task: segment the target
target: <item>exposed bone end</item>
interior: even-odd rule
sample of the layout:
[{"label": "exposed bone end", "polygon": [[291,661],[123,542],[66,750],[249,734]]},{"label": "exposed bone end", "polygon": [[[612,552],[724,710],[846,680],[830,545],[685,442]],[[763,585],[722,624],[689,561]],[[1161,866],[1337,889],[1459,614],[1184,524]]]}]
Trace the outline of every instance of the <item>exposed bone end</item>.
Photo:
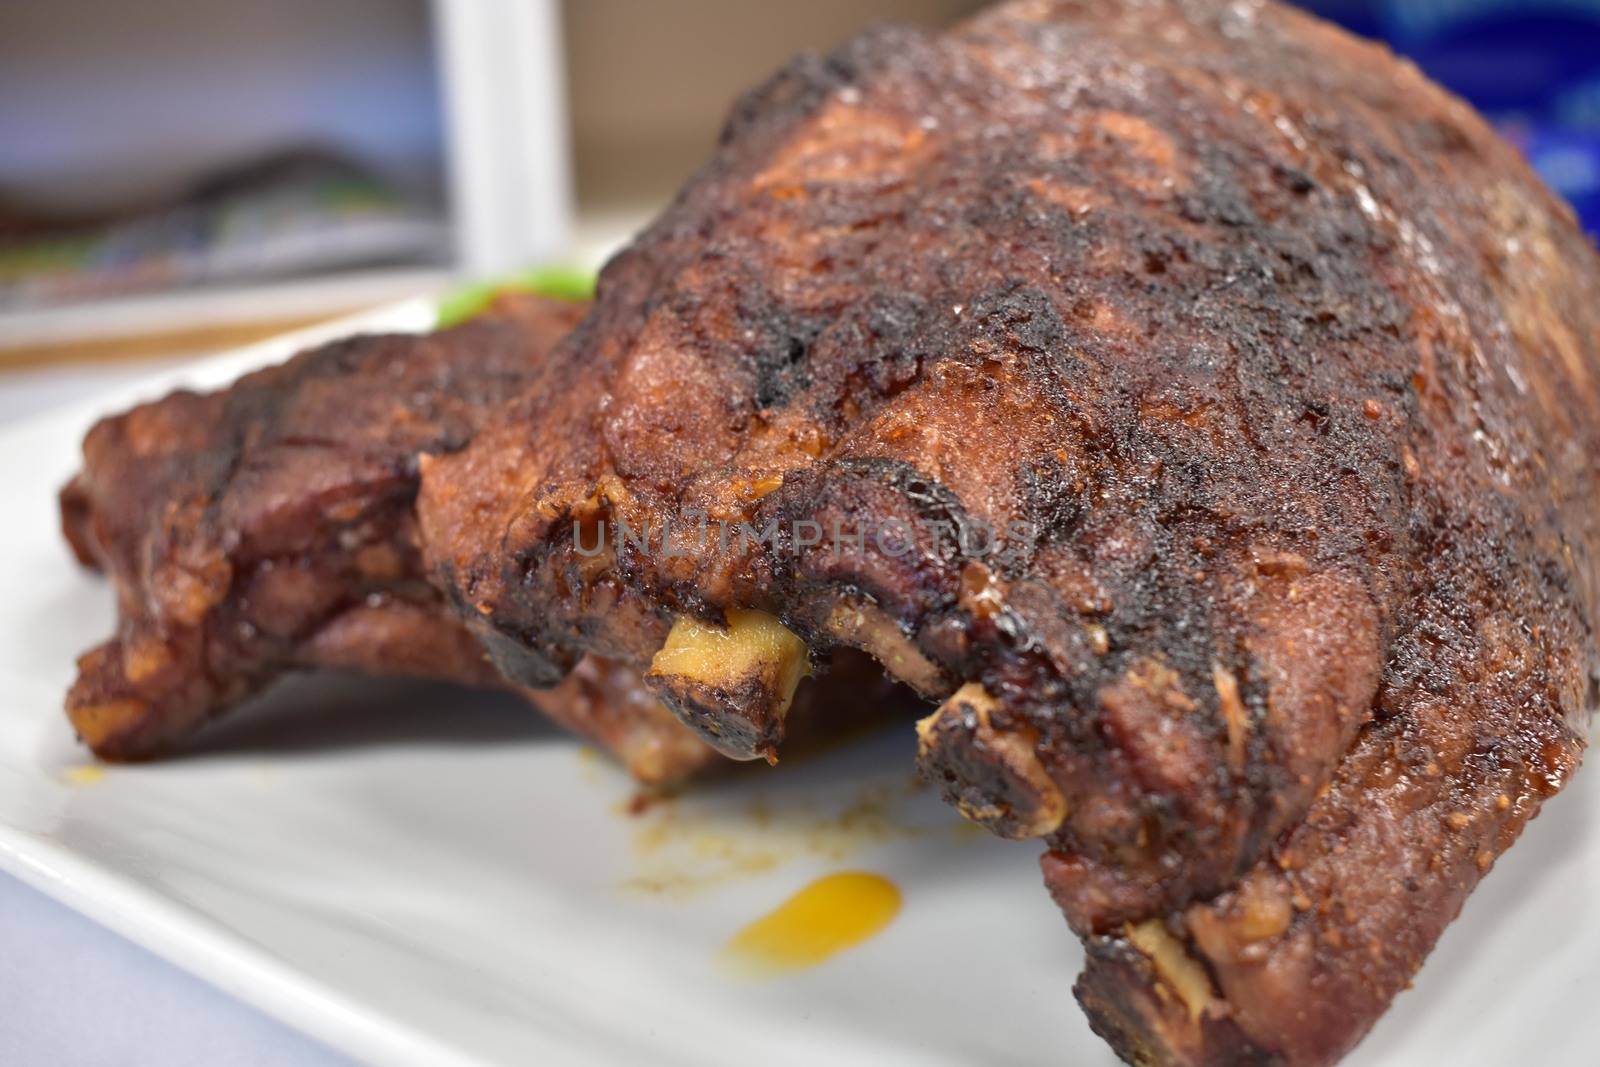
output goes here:
[{"label": "exposed bone end", "polygon": [[1198,1021],[1215,997],[1209,976],[1205,969],[1167,929],[1161,921],[1153,919],[1125,926],[1125,935],[1128,941],[1150,960],[1159,979],[1182,1003],[1192,1021]]},{"label": "exposed bone end", "polygon": [[654,658],[645,682],[663,703],[718,751],[735,759],[765,758],[775,763],[777,748],[783,737],[783,724],[796,688],[809,669],[806,644],[773,616],[757,611],[729,609],[725,629],[688,616],[678,619]]},{"label": "exposed bone end", "polygon": [[123,739],[148,720],[151,710],[145,702],[131,699],[113,699],[94,703],[77,704],[69,707],[68,714],[72,725],[79,738],[101,758],[114,760],[127,758],[122,745]]},{"label": "exposed bone end", "polygon": [[77,735],[99,758],[120,761],[144,757],[153,743],[152,724],[159,725],[148,702],[131,691],[124,671],[126,655],[122,643],[114,640],[90,650],[78,659],[79,675],[67,694],[66,713]]},{"label": "exposed bone end", "polygon": [[942,699],[951,693],[955,682],[941,667],[926,657],[895,621],[881,609],[870,603],[847,602],[835,606],[826,624],[827,632],[843,644],[863,650],[875,658],[892,677],[908,685],[926,699]]},{"label": "exposed bone end", "polygon": [[1129,1063],[1170,1065],[1174,1067],[1231,1067],[1282,1064],[1285,1058],[1255,1041],[1235,1023],[1228,1003],[1218,995],[1203,964],[1158,919],[1125,926],[1121,936],[1099,936],[1086,939],[1087,965],[1074,988],[1094,1031],[1109,1042],[1121,1058]]},{"label": "exposed bone end", "polygon": [[1033,731],[1028,728],[1002,728],[996,724],[999,703],[977,683],[965,684],[931,715],[916,724],[919,738],[918,764],[923,776],[940,784],[946,799],[969,819],[1006,838],[1019,839],[1049,835],[1062,823],[1068,812],[1066,800],[1036,756]]}]

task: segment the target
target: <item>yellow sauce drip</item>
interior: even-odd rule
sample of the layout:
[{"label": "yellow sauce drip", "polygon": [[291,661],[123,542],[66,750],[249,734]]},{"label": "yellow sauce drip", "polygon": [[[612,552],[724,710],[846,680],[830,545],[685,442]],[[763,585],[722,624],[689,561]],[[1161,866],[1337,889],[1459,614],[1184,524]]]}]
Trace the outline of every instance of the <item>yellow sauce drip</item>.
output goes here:
[{"label": "yellow sauce drip", "polygon": [[67,782],[72,785],[79,786],[91,785],[99,782],[106,776],[103,768],[97,765],[90,764],[73,767],[66,771],[65,777]]},{"label": "yellow sauce drip", "polygon": [[864,872],[840,872],[818,879],[794,894],[775,910],[749,924],[728,942],[722,957],[744,975],[767,977],[813,967],[877,934],[897,916],[902,904],[901,893],[893,883],[878,875]]}]

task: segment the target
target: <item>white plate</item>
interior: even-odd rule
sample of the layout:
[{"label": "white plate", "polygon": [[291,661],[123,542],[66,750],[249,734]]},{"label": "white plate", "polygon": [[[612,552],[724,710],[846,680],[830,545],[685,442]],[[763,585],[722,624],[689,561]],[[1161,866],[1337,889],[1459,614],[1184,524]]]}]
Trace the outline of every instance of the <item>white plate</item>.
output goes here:
[{"label": "white plate", "polygon": [[[0,483],[10,498],[0,548],[10,579],[0,606],[0,866],[252,1003],[362,1059],[424,1066],[639,1062],[697,1064],[1110,1064],[1069,995],[1082,956],[1041,888],[1034,845],[1009,845],[972,832],[910,778],[913,745],[908,725],[772,770],[753,768],[677,802],[627,814],[631,785],[618,771],[509,702],[441,687],[337,678],[295,680],[207,733],[194,753],[165,763],[90,772],[59,711],[75,655],[110,630],[109,590],[72,564],[57,534],[54,492],[74,468],[80,436],[94,416],[164,392],[176,377],[38,419],[0,435]],[[1586,1063],[1600,1040],[1600,839],[1595,829],[1600,773],[1586,774],[1553,803],[1472,900],[1416,983],[1349,1062],[1368,1065]],[[905,908],[880,935],[810,971],[760,981],[728,973],[717,958],[728,937],[813,878],[842,868],[878,872],[900,886]],[[320,338],[321,330],[256,347],[185,371],[185,382],[214,386]],[[432,312],[416,301],[342,324],[339,330],[424,328]]]}]

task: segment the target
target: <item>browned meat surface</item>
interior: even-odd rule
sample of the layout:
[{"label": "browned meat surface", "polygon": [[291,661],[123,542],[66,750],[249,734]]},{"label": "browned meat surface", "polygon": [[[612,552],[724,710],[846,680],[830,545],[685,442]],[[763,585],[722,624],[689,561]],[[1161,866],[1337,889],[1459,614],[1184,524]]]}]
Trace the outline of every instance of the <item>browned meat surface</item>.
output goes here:
[{"label": "browned meat surface", "polygon": [[[77,732],[104,759],[137,759],[155,755],[287,670],[320,667],[423,676],[489,687],[505,684],[423,574],[413,510],[420,454],[446,454],[466,444],[491,408],[514,394],[585,310],[580,304],[507,296],[482,319],[432,336],[365,336],[315,349],[213,394],[180,392],[99,423],[86,438],[84,469],[62,493],[64,530],[81,561],[107,572],[116,587],[119,616],[116,636],[84,656],[66,706]],[[705,765],[711,752],[669,716],[630,673],[592,661],[552,691],[524,694],[555,720],[601,743],[646,781],[674,780]]]},{"label": "browned meat surface", "polygon": [[921,725],[923,767],[966,814],[1009,836],[1044,838],[1049,887],[1095,955],[1083,999],[1123,1054],[1147,1063],[1329,1062],[1358,1039],[1417,967],[1474,882],[1578,760],[1593,686],[1600,263],[1569,215],[1476,115],[1384,51],[1271,2],[1007,3],[946,34],[877,30],[825,58],[803,57],[737,105],[715,156],[655,225],[605,269],[595,310],[471,446],[428,469],[419,508],[428,555],[502,668],[525,680],[551,680],[588,652],[637,668],[694,728],[732,755],[772,756],[796,677],[838,645],[863,648],[943,707]]},{"label": "browned meat surface", "polygon": [[[1575,768],[1579,748],[1525,675],[1526,709],[1500,702],[1483,717],[1464,722],[1458,709],[1428,694],[1363,733],[1328,791],[1240,882],[1216,898],[1088,940],[1089,964],[1076,989],[1093,1025],[1129,1062],[1157,1064],[1332,1063],[1357,1042],[1408,982],[1480,879]],[[1491,639],[1475,658],[1446,667],[1464,695],[1468,678],[1478,678],[1533,652],[1525,635],[1505,644]],[[1061,857],[1051,852],[1043,863],[1053,889]]]}]

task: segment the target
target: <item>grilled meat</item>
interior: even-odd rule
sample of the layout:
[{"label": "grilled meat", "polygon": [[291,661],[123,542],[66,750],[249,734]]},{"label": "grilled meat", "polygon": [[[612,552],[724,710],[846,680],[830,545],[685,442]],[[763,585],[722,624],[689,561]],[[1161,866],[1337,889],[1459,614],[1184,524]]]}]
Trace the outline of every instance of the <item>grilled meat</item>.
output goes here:
[{"label": "grilled meat", "polygon": [[[112,577],[120,610],[116,636],[85,655],[66,704],[74,727],[99,756],[117,760],[151,757],[288,670],[319,667],[430,677],[480,686],[506,685],[423,574],[413,511],[420,454],[445,454],[464,445],[493,406],[513,395],[584,311],[582,305],[528,297],[504,297],[483,318],[430,336],[368,336],[326,345],[208,395],[183,391],[96,424],[85,441],[84,469],[61,494],[64,530],[80,560]],[[711,755],[643,690],[636,673],[594,659],[551,691],[524,694],[555,720],[609,749],[646,781],[672,780],[705,766]]]},{"label": "grilled meat", "polygon": [[[1334,1062],[1360,1039],[1410,981],[1474,887],[1549,797],[1565,784],[1580,756],[1569,727],[1549,709],[1546,679],[1530,667],[1539,643],[1523,633],[1495,633],[1493,622],[1476,649],[1453,649],[1426,669],[1447,693],[1414,692],[1393,705],[1394,712],[1364,731],[1329,786],[1300,824],[1276,841],[1267,855],[1222,895],[1086,939],[1089,963],[1075,990],[1094,1027],[1130,1063],[1230,1066],[1242,1063],[1323,1064]],[[1047,885],[1072,885],[1071,859],[1051,852],[1043,859]],[[1519,676],[1503,680],[1489,703],[1469,703],[1482,678],[1510,669]]]},{"label": "grilled meat", "polygon": [[[1600,262],[1568,212],[1475,114],[1385,51],[1274,3],[1035,1],[1001,5],[946,34],[880,29],[823,58],[803,57],[737,104],[715,156],[656,224],[605,269],[595,310],[468,447],[429,466],[418,506],[428,559],[504,672],[549,682],[591,652],[639,669],[684,719],[730,755],[772,757],[797,678],[837,646],[863,649],[942,707],[920,726],[922,768],[963,812],[1006,836],[1044,838],[1049,888],[1095,955],[1082,998],[1123,1053],[1145,1063],[1328,1062],[1357,1040],[1417,967],[1478,876],[1577,761],[1593,699]],[[1421,888],[1404,900],[1366,864],[1400,864]]]}]

